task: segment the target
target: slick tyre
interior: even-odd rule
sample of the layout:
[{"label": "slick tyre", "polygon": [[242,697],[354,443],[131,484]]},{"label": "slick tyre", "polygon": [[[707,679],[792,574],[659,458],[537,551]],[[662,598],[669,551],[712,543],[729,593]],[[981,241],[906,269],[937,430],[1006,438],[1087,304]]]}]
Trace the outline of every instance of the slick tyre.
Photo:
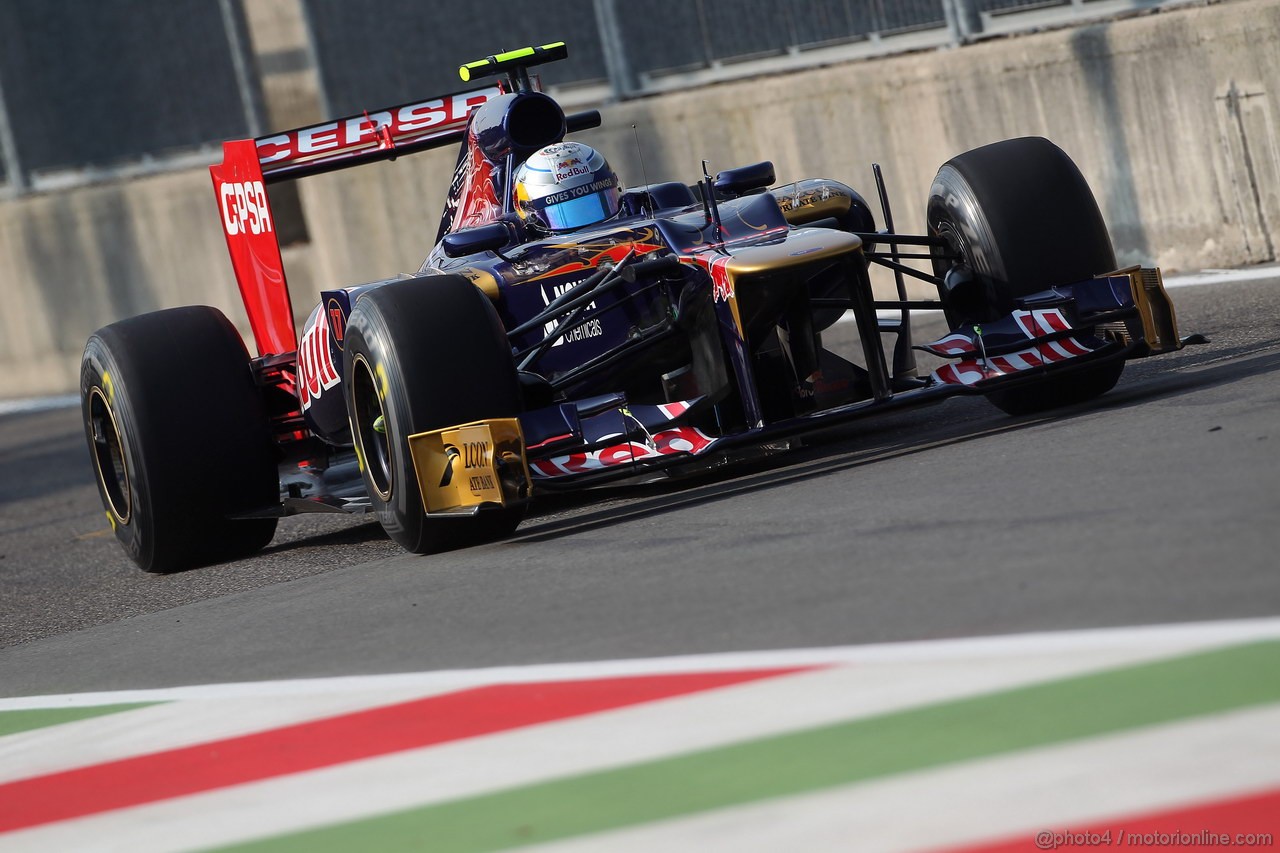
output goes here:
[{"label": "slick tyre", "polygon": [[408,443],[409,435],[484,419],[515,417],[521,410],[521,394],[505,331],[489,299],[473,284],[460,276],[432,276],[384,285],[360,297],[347,322],[344,355],[344,387],[353,436],[371,502],[386,533],[409,552],[428,553],[510,534],[524,517],[524,506],[484,511],[472,517],[428,518],[425,512]]},{"label": "slick tyre", "polygon": [[275,534],[276,517],[240,519],[233,516],[271,511],[280,502],[276,453],[263,401],[251,373],[248,354],[235,327],[214,307],[196,306],[155,312],[114,323],[95,332],[87,343],[82,362],[80,387],[83,421],[93,469],[109,523],[131,559],[146,572],[166,573],[243,557],[264,547]]},{"label": "slick tyre", "polygon": [[[948,321],[989,321],[1012,312],[1016,298],[1115,270],[1118,263],[1099,207],[1085,179],[1066,153],[1045,138],[1027,137],[999,142],[966,152],[944,163],[933,182],[927,205],[928,233],[944,237],[974,274],[976,287],[962,306],[948,306]],[[990,393],[987,399],[1008,414],[1024,414],[1081,402],[1105,393],[1117,383],[1125,363],[1118,359],[1029,386]],[[938,259],[933,262],[935,275],[946,276],[952,262]]]}]

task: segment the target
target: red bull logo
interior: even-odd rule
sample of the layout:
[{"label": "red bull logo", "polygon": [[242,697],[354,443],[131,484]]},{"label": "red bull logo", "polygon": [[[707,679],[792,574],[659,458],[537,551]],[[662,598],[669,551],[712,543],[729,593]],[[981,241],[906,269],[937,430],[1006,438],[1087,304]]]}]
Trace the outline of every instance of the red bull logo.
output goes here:
[{"label": "red bull logo", "polygon": [[557,183],[565,181],[571,178],[590,174],[590,170],[584,165],[572,165],[565,167],[557,167],[554,171],[554,178]]}]

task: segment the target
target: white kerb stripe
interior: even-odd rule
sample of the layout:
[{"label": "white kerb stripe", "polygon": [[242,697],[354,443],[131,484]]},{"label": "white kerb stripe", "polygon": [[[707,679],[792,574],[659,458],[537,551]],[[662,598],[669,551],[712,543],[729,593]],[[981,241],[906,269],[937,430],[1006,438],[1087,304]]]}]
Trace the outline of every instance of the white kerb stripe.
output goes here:
[{"label": "white kerb stripe", "polygon": [[1209,646],[1280,637],[1280,617],[1015,634],[836,647],[704,654],[640,659],[508,666],[465,670],[444,670],[413,673],[184,686],[163,688],[62,694],[0,699],[0,711],[243,696],[282,696],[364,690],[428,688],[460,689],[483,684],[592,679],[631,675],[725,671],[828,664],[907,661],[959,660],[970,657],[1016,656],[1046,652],[1146,646],[1156,648],[1169,643]]}]

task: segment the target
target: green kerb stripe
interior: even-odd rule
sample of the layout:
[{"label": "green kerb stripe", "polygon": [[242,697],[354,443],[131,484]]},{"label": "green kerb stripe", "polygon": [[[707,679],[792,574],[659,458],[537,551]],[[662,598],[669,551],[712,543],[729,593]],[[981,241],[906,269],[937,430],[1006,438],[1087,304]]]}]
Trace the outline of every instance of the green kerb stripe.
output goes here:
[{"label": "green kerb stripe", "polygon": [[0,737],[21,732],[104,715],[112,714],[149,706],[156,703],[134,703],[85,707],[22,710],[0,712]]},{"label": "green kerb stripe", "polygon": [[1266,703],[1280,701],[1280,641],[1268,641],[1010,690],[534,785],[260,841],[228,849],[286,851],[346,851],[356,849],[458,851],[486,850],[537,843],[837,786],[917,770]]}]

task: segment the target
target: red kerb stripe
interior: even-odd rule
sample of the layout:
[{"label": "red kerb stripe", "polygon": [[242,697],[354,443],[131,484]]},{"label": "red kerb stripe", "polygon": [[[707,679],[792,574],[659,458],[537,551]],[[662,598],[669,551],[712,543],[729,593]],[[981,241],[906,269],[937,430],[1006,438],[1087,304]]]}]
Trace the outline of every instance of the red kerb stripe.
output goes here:
[{"label": "red kerb stripe", "polygon": [[[1186,807],[1117,818],[1093,824],[1045,827],[1038,832],[1047,834],[1052,842],[1054,833],[1069,833],[1070,838],[1063,838],[1057,849],[1097,847],[1197,850],[1217,850],[1241,844],[1235,835],[1269,833],[1274,836],[1269,844],[1255,844],[1253,849],[1271,849],[1280,835],[1280,788],[1259,793]],[[1038,842],[1036,832],[1028,832],[1016,838],[964,847],[946,848],[946,853],[1018,853],[1054,847],[1053,843]],[[1110,845],[1091,842],[1091,837],[1100,837],[1108,832],[1111,836]],[[1227,843],[1221,843],[1224,835],[1228,837]]]},{"label": "red kerb stripe", "polygon": [[809,667],[764,670],[627,677],[593,680],[494,685],[411,701],[241,736],[0,784],[0,833],[389,754],[800,671]]}]

